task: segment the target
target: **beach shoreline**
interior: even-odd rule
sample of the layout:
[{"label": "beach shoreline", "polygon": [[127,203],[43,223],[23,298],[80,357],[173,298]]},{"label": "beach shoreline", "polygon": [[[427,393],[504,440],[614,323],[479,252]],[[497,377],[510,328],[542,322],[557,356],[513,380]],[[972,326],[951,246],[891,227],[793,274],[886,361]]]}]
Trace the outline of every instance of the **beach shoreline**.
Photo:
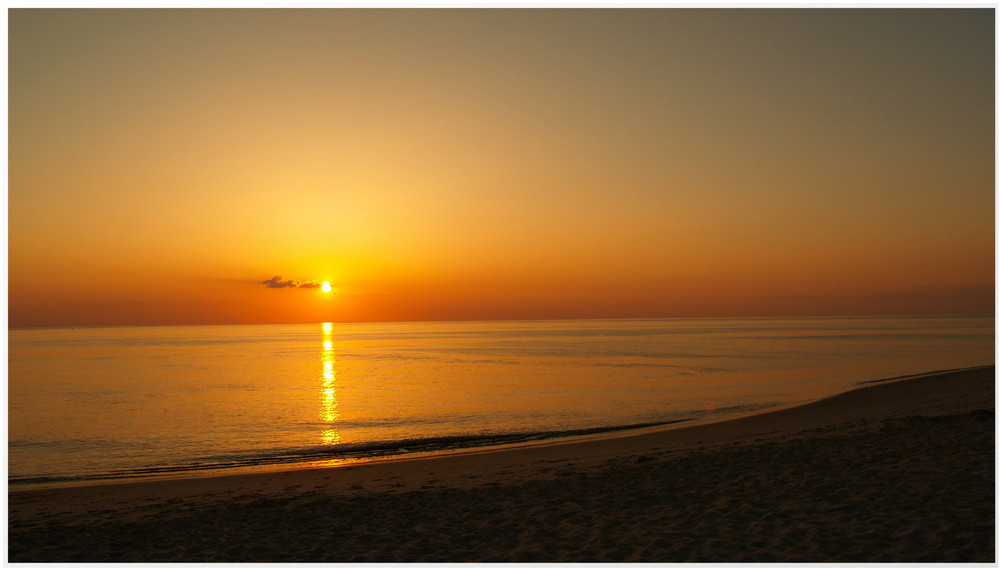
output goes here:
[{"label": "beach shoreline", "polygon": [[[177,482],[183,483],[220,477],[277,474],[300,470],[354,467],[391,462],[401,462],[498,451],[514,451],[530,447],[582,443],[610,438],[620,438],[722,422],[804,406],[843,393],[837,393],[815,400],[801,401],[740,412],[670,420],[659,424],[614,426],[590,428],[598,432],[587,434],[568,434],[560,437],[561,432],[540,432],[544,437],[540,439],[481,445],[473,445],[449,450],[423,451],[366,458],[335,458],[277,465],[245,466],[229,469],[188,470],[173,474],[146,476],[129,476],[62,481],[28,482],[8,482],[8,492],[56,490],[96,486],[118,486],[136,483]],[[993,366],[978,366],[941,370],[856,382],[853,390],[880,383],[893,382],[920,377],[986,369]],[[510,438],[516,438],[525,434],[514,434]]]},{"label": "beach shoreline", "polygon": [[994,561],[994,370],[993,366],[878,381],[816,402],[732,417],[507,448],[492,447],[458,453],[273,472],[65,487],[9,489],[9,561],[658,561]]}]

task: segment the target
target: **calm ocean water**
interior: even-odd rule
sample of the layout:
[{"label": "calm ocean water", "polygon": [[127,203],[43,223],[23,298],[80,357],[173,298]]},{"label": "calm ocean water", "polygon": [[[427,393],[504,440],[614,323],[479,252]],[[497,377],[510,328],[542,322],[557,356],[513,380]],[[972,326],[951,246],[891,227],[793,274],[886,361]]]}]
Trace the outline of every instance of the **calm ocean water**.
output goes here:
[{"label": "calm ocean water", "polygon": [[994,318],[694,319],[151,327],[14,330],[9,331],[9,482],[17,485],[211,473],[252,468],[284,468],[557,437],[745,411],[810,400],[847,390],[861,381],[994,363]]}]

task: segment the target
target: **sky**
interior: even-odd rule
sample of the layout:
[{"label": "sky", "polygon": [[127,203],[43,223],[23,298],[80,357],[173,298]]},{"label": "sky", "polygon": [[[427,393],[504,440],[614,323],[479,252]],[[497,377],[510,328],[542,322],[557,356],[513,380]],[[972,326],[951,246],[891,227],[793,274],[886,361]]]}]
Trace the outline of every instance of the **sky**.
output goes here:
[{"label": "sky", "polygon": [[9,327],[657,317],[929,315],[986,315],[994,312],[994,11],[989,9],[659,9],[14,9],[9,11],[8,140],[8,321]]}]

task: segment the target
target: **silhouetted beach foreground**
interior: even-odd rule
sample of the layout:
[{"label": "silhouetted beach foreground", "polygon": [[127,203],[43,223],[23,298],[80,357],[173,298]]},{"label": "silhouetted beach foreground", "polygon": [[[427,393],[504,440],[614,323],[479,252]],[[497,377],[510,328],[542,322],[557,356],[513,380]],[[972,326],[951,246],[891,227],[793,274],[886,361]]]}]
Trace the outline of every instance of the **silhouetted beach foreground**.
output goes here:
[{"label": "silhouetted beach foreground", "polygon": [[872,561],[994,561],[994,367],[876,383],[811,404],[717,422],[675,426],[621,436],[422,459],[401,460],[345,467],[209,478],[10,492],[9,561],[22,561],[389,561],[720,561]]}]

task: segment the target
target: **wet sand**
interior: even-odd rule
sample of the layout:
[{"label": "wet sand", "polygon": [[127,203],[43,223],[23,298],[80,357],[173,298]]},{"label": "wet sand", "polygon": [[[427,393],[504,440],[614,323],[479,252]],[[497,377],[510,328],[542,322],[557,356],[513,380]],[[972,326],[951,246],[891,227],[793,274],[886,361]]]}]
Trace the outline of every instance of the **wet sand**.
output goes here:
[{"label": "wet sand", "polygon": [[876,383],[810,404],[712,423],[687,423],[624,435],[495,451],[274,473],[9,492],[8,560],[14,562],[212,562],[479,561],[556,562],[560,561],[985,562],[995,562],[995,472],[994,367]]}]

